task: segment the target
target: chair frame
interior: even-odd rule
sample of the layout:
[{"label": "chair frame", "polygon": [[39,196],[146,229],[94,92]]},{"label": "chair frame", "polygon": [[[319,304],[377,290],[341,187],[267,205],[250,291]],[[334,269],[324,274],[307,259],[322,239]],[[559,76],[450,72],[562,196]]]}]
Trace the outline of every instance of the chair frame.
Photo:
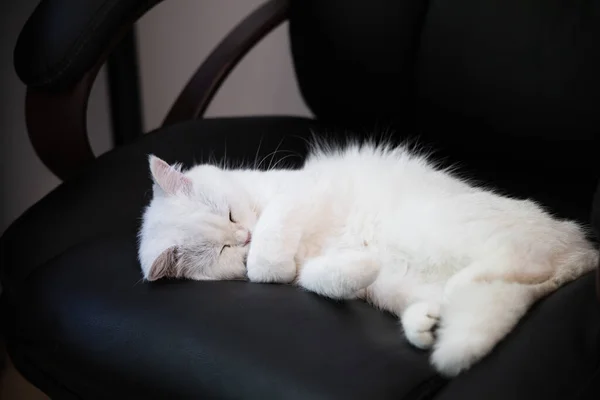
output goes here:
[{"label": "chair frame", "polygon": [[[94,161],[96,157],[90,145],[87,129],[87,109],[92,88],[99,71],[115,48],[133,27],[136,19],[131,19],[119,29],[91,68],[75,83],[66,88],[52,89],[28,87],[25,100],[26,124],[31,142],[38,156],[46,167],[63,181],[73,176],[86,165]],[[188,120],[201,119],[216,93],[235,66],[257,43],[287,19],[290,5],[290,0],[269,0],[250,14],[232,29],[213,50],[192,76],[175,101],[163,122],[162,127]]]},{"label": "chair frame", "polygon": [[[46,167],[63,181],[77,174],[83,167],[96,159],[89,141],[87,129],[87,109],[91,91],[99,71],[111,53],[125,36],[130,32],[139,15],[137,15],[121,26],[91,68],[74,84],[66,88],[52,89],[28,87],[26,97],[26,124],[31,142],[38,156]],[[249,51],[268,34],[288,19],[291,0],[268,0],[236,25],[213,50],[192,76],[175,101],[163,122],[161,127],[172,125],[183,121],[203,118],[205,112],[216,93],[232,70]],[[596,294],[600,303],[600,264],[596,271]],[[596,197],[595,204],[600,204],[600,185]]]}]

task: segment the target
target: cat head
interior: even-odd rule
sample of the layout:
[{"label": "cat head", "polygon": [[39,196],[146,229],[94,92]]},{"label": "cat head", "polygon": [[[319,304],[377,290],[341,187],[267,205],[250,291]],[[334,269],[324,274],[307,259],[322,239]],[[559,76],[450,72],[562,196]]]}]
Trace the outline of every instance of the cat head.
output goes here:
[{"label": "cat head", "polygon": [[184,278],[198,280],[220,280],[243,279],[247,276],[245,264],[251,238],[251,232],[257,220],[257,214],[249,195],[233,176],[231,171],[224,170],[212,165],[200,165],[183,173],[178,165],[170,165],[152,154],[149,158],[150,171],[153,182],[153,197],[145,211],[139,237],[139,258],[145,280],[152,281],[163,278]]}]

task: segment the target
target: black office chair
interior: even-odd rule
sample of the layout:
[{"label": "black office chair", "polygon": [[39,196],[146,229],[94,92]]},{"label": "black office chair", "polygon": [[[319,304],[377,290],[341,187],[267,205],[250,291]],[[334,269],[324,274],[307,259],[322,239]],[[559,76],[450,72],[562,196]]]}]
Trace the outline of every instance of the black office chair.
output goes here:
[{"label": "black office chair", "polygon": [[[292,166],[300,166],[311,131],[332,136],[384,132],[397,141],[411,139],[435,149],[442,162],[461,164],[466,173],[512,195],[537,199],[558,215],[589,223],[598,177],[598,138],[600,130],[600,1],[552,0],[270,0],[234,29],[199,68],[170,111],[162,127],[95,159],[87,140],[85,111],[91,87],[98,70],[121,36],[159,0],[43,0],[24,27],[15,51],[15,69],[28,88],[26,104],[28,131],[40,159],[65,182],[21,216],[1,238],[2,326],[10,359],[24,376],[54,399],[179,398],[262,399],[431,399],[487,400],[600,398],[600,308],[595,291],[595,274],[583,276],[538,303],[490,356],[459,377],[448,381],[438,376],[428,363],[428,354],[411,347],[403,337],[396,319],[357,301],[336,303],[290,286],[226,282],[171,281],[143,283],[136,257],[136,231],[151,188],[146,158],[149,153],[188,165],[212,155],[238,160],[260,156],[297,153]],[[256,42],[287,18],[292,54],[300,90],[316,118],[270,117],[202,119],[208,103],[233,66]],[[595,228],[600,227],[600,216],[596,210]]]}]

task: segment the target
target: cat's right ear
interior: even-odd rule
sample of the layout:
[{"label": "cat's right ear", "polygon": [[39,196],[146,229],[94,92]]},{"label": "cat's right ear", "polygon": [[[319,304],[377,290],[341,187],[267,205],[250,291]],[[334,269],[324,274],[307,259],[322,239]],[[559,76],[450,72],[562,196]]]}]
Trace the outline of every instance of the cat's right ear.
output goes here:
[{"label": "cat's right ear", "polygon": [[177,265],[177,256],[176,252],[177,250],[175,246],[172,246],[161,253],[156,259],[148,272],[146,280],[151,281],[155,281],[162,278],[176,277],[177,273],[176,267]]},{"label": "cat's right ear", "polygon": [[192,191],[192,182],[190,178],[185,175],[179,170],[170,165],[163,160],[153,155],[149,155],[149,165],[151,174],[154,181],[165,193],[173,195],[182,190],[186,194],[190,194]]}]

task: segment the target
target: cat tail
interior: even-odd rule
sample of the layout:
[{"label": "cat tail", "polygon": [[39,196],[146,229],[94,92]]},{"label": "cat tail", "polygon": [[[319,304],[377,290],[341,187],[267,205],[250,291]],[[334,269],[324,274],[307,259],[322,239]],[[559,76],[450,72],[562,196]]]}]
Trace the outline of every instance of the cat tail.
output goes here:
[{"label": "cat tail", "polygon": [[553,277],[549,281],[541,283],[538,289],[541,297],[547,294],[546,290],[552,291],[557,289],[563,285],[576,279],[585,274],[594,270],[599,267],[600,255],[597,249],[590,247],[573,251],[564,256],[560,257],[557,263],[557,269]]},{"label": "cat tail", "polygon": [[472,276],[447,294],[441,309],[441,320],[436,333],[437,337],[431,357],[432,365],[444,376],[452,377],[469,368],[488,354],[516,325],[534,303],[569,282],[598,267],[599,254],[596,249],[587,248],[582,250],[575,251],[557,261],[555,271],[549,276],[526,274],[499,277],[495,278],[489,275]]}]

